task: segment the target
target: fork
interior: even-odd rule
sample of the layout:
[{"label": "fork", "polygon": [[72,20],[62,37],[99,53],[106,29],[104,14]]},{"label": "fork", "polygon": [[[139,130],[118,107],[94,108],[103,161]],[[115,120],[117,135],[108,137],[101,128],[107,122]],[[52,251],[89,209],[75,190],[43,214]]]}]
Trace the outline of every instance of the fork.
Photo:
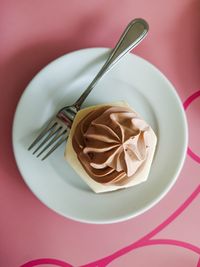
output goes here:
[{"label": "fork", "polygon": [[73,121],[77,113],[80,109],[84,101],[100,79],[126,54],[129,52],[141,42],[147,34],[149,27],[147,22],[140,18],[138,18],[131,21],[126,28],[120,38],[115,47],[111,52],[108,58],[103,66],[93,80],[86,89],[77,100],[74,104],[61,108],[51,121],[47,125],[36,138],[33,142],[29,147],[28,150],[30,150],[38,144],[37,148],[33,152],[35,155],[38,151],[37,157],[40,157],[45,151],[46,153],[42,158],[42,160],[46,159],[52,152],[60,146],[63,142],[67,140]]}]

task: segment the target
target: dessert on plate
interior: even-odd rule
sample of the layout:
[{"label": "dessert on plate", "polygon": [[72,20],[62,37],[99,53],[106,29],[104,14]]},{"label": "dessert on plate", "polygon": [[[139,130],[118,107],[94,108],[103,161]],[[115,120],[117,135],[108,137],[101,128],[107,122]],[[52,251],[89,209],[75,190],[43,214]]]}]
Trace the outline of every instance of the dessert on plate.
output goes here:
[{"label": "dessert on plate", "polygon": [[98,193],[112,191],[133,186],[138,184],[147,180],[152,162],[157,142],[157,138],[151,127],[125,102],[118,102],[116,103],[99,105],[93,106],[80,110],[75,117],[70,133],[66,147],[65,154],[65,158],[72,167],[94,192]]}]

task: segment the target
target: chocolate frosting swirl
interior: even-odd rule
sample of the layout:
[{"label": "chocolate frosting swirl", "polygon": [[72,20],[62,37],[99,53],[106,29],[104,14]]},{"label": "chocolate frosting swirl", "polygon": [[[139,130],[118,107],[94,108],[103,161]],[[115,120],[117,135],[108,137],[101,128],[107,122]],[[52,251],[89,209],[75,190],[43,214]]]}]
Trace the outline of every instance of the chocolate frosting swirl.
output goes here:
[{"label": "chocolate frosting swirl", "polygon": [[144,120],[141,119],[134,111],[127,107],[109,106],[103,106],[89,113],[80,121],[75,130],[72,140],[72,144],[79,160],[85,170],[92,179],[99,183],[113,185],[123,185],[129,182],[143,166],[147,157],[149,144],[148,135],[149,127]]}]

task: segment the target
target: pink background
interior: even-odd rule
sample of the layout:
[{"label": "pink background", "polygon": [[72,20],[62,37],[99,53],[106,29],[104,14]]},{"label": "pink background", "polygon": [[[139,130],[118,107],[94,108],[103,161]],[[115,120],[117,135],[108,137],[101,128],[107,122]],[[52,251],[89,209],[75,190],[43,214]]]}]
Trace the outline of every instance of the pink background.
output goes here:
[{"label": "pink background", "polygon": [[[69,266],[67,262],[73,266],[82,266],[99,260],[99,263],[86,266],[106,266],[107,262],[110,267],[129,266],[200,266],[200,227],[200,146],[199,137],[200,125],[199,121],[200,107],[200,4],[198,0],[167,1],[163,0],[88,0],[84,1],[78,0],[71,1],[67,0],[0,0],[0,87],[1,93],[0,102],[0,203],[0,266],[12,267],[25,266]],[[145,41],[133,52],[148,60],[159,68],[175,86],[182,100],[185,104],[189,127],[189,142],[190,150],[179,178],[174,187],[160,203],[150,210],[137,218],[121,223],[109,225],[90,225],[78,223],[62,217],[47,208],[32,194],[23,181],[17,169],[12,152],[11,135],[13,115],[20,96],[28,83],[40,69],[54,59],[73,50],[88,47],[113,47],[127,23],[135,17],[143,17],[149,22],[150,32]],[[147,235],[156,228],[152,235]]]}]

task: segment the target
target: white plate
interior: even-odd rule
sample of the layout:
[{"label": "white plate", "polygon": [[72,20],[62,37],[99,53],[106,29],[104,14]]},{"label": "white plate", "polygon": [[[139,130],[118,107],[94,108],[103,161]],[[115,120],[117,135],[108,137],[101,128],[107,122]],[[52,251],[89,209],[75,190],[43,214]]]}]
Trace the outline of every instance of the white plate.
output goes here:
[{"label": "white plate", "polygon": [[43,162],[26,150],[29,145],[45,123],[60,107],[73,103],[93,78],[107,57],[109,49],[103,48],[93,48],[81,50],[65,55],[54,61],[37,74],[25,90],[19,102],[14,119],[13,130],[13,144],[16,161],[19,169],[26,183],[35,195],[47,206],[60,214],[78,221],[94,223],[109,223],[126,220],[142,213],[150,208],[160,200],[170,189],[176,180],[183,164],[186,153],[187,143],[187,125],[182,104],[174,88],[161,72],[149,63],[139,57],[132,54],[127,55],[116,67],[107,74],[88,97],[85,106],[122,100],[126,101],[151,125],[158,137],[158,145],[148,181],[132,188],[104,194],[94,194],[63,159],[64,145],[57,150],[53,155]]}]

